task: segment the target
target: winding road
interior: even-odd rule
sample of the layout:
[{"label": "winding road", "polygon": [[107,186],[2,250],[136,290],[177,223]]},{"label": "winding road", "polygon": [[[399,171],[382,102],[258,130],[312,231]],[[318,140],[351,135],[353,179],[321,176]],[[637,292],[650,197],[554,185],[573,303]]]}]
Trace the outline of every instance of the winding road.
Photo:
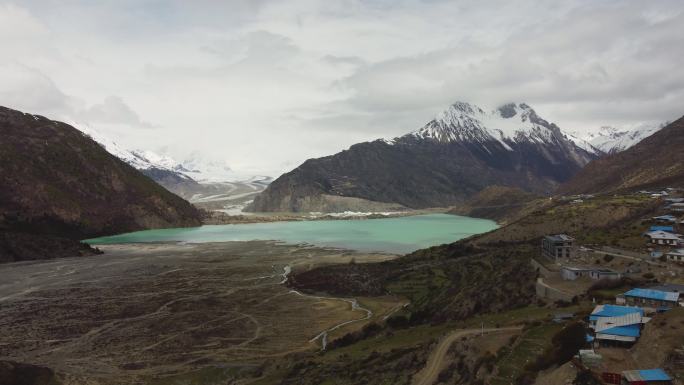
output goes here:
[{"label": "winding road", "polygon": [[505,327],[507,328],[463,329],[454,331],[442,339],[429,357],[426,367],[415,375],[413,381],[413,385],[431,385],[435,383],[442,368],[445,357],[451,344],[460,338],[469,335],[477,334],[481,333],[490,334],[498,332],[521,330],[523,327]]}]

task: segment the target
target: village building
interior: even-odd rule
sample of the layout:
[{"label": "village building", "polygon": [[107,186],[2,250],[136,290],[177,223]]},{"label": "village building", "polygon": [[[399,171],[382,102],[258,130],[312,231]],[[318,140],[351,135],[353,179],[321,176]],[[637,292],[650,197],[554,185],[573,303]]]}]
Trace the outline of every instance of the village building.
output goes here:
[{"label": "village building", "polygon": [[677,218],[675,216],[671,215],[664,215],[660,216],[652,217],[652,221],[653,220],[657,222],[670,223],[675,223],[677,222]]},{"label": "village building", "polygon": [[650,226],[649,231],[649,232],[662,231],[666,232],[673,233],[675,232],[673,226],[669,226],[658,225],[654,226]]},{"label": "village building", "polygon": [[570,281],[589,276],[591,269],[587,268],[565,266],[561,268],[560,273],[563,280],[570,280]]},{"label": "village building", "polygon": [[612,279],[620,279],[622,275],[618,272],[614,270],[606,268],[595,268],[579,267],[563,266],[560,270],[560,274],[563,280],[573,281],[578,279],[587,277],[593,280]]},{"label": "village building", "polygon": [[684,262],[684,249],[676,249],[665,253],[665,256],[668,261],[677,262]]},{"label": "village building", "polygon": [[[602,364],[602,356],[594,351],[593,349],[580,349],[577,356],[576,356],[583,365],[588,368],[600,368]],[[592,339],[593,341],[593,337],[589,339],[590,343]]]},{"label": "village building", "polygon": [[636,370],[622,371],[622,385],[672,385],[672,379],[664,370],[657,368],[658,369]]},{"label": "village building", "polygon": [[675,234],[664,231],[652,231],[644,234],[649,240],[652,244],[673,246],[677,246],[682,240],[678,234]]},{"label": "village building", "polygon": [[621,295],[627,305],[638,306],[644,307],[656,311],[661,311],[669,309],[673,307],[679,306],[679,301],[680,293],[676,292],[672,292],[650,289],[636,288],[628,291]]},{"label": "village building", "polygon": [[574,240],[572,237],[564,234],[560,234],[556,235],[548,235],[543,237],[542,242],[542,256],[552,260],[557,260],[561,258],[570,258]]},{"label": "village building", "polygon": [[680,202],[681,203],[673,203],[668,206],[668,207],[671,211],[678,212],[684,212],[684,203]]},{"label": "village building", "polygon": [[590,271],[590,278],[594,280],[613,279],[621,279],[621,274],[615,270],[604,268],[597,268],[599,269],[594,269]]},{"label": "village building", "polygon": [[589,317],[590,327],[594,332],[593,340],[594,344],[601,346],[630,346],[636,342],[640,336],[641,328],[642,324],[648,320],[644,318],[644,312],[642,308],[635,307],[612,305],[598,305],[594,310]]}]

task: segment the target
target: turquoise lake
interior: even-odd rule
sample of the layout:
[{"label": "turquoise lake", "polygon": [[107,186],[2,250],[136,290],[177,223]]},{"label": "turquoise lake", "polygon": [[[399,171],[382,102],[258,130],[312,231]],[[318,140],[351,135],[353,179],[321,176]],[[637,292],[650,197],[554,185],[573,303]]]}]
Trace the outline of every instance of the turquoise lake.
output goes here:
[{"label": "turquoise lake", "polygon": [[141,231],[86,240],[91,245],[122,243],[159,242],[181,242],[196,243],[259,240],[272,240],[290,243],[306,243],[319,246],[325,246],[350,249],[368,252],[406,253],[422,248],[452,242],[469,236],[486,232],[497,228],[497,224],[490,220],[443,214],[430,214],[413,216],[378,219],[301,221],[222,225],[208,225],[192,228],[178,228]]}]

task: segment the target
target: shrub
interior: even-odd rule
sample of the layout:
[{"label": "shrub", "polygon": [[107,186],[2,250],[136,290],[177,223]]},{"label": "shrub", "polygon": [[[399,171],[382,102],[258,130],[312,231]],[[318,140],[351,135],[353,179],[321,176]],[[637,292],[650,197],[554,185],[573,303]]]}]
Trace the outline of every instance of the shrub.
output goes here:
[{"label": "shrub", "polygon": [[548,368],[554,365],[560,365],[570,360],[585,344],[587,331],[585,325],[580,322],[571,322],[552,337],[552,346],[546,350],[543,354],[537,357],[536,360],[527,365],[525,369],[531,371],[540,371]]},{"label": "shrub", "polygon": [[405,328],[409,326],[409,318],[403,315],[395,315],[390,317],[386,320],[386,324],[390,327],[396,329],[400,329]]},{"label": "shrub", "polygon": [[609,262],[613,260],[614,258],[614,256],[607,254],[605,254],[603,258],[603,259],[605,262]]}]

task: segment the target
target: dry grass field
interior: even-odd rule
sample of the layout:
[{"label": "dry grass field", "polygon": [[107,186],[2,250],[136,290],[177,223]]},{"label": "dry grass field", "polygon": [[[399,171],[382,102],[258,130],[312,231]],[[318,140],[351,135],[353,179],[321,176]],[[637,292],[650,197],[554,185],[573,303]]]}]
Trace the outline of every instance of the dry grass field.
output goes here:
[{"label": "dry grass field", "polygon": [[[339,250],[261,242],[229,242],[197,245],[169,244],[115,245],[103,247],[105,254],[97,257],[59,259],[50,261],[1,265],[0,271],[0,358],[48,366],[58,372],[64,384],[89,384],[166,383],[170,381],[189,384],[197,380],[208,383],[259,377],[264,363],[292,353],[320,349],[320,342],[310,340],[321,332],[343,322],[363,318],[367,312],[353,309],[347,300],[300,295],[282,284],[286,271],[330,263],[378,261],[392,256],[359,254]],[[396,298],[366,300],[377,318],[403,302]],[[345,332],[358,327],[353,323],[344,328]]]}]

